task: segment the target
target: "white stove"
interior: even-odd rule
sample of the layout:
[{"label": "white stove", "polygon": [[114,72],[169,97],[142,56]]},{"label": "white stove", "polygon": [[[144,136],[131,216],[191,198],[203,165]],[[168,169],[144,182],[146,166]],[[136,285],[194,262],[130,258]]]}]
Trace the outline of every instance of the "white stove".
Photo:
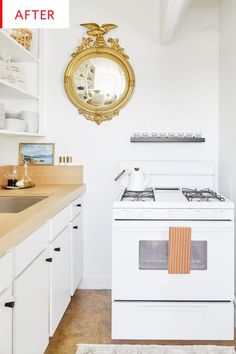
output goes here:
[{"label": "white stove", "polygon": [[[234,334],[234,205],[230,200],[208,188],[168,188],[156,184],[142,192],[134,192],[124,189],[113,206],[112,259],[112,339],[159,340],[233,340]],[[190,272],[186,274],[170,274],[168,267],[170,228],[187,228],[191,230],[191,259]]]},{"label": "white stove", "polygon": [[[211,191],[211,196],[206,199],[198,197],[189,199],[184,195],[185,188],[161,188],[155,187],[153,188],[149,188],[143,192],[134,192],[125,190],[113,204],[113,216],[114,220],[128,219],[161,220],[179,219],[196,220],[233,220],[234,216],[234,204],[228,199],[218,194],[217,193],[218,198],[213,196],[215,192]],[[198,190],[193,190],[196,195]],[[208,190],[206,193],[209,194]]]}]

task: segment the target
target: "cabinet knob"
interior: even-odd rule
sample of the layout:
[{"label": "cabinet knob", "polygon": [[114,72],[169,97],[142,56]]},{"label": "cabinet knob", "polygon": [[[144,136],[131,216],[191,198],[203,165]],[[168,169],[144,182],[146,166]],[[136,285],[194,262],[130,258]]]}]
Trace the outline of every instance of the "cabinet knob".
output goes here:
[{"label": "cabinet knob", "polygon": [[15,301],[10,301],[12,302],[7,302],[5,303],[5,307],[12,308],[14,308],[15,304]]},{"label": "cabinet knob", "polygon": [[54,247],[54,251],[59,252],[61,251],[61,248],[60,247],[56,247],[55,249]]},{"label": "cabinet knob", "polygon": [[81,207],[83,205],[79,204],[76,204],[77,207]]},{"label": "cabinet knob", "polygon": [[73,229],[78,229],[78,226],[73,226]]},{"label": "cabinet knob", "polygon": [[46,258],[46,262],[52,262],[52,258],[50,257],[51,258]]}]

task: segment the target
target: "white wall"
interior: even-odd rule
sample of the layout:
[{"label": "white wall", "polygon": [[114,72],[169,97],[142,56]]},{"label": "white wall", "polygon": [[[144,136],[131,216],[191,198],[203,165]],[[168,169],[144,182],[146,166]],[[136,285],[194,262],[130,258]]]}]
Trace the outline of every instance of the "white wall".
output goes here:
[{"label": "white wall", "polygon": [[236,161],[235,157],[236,143],[236,101],[235,97],[236,93],[236,17],[236,0],[225,0],[221,2],[220,15],[220,97],[219,136],[219,176],[220,188],[223,193],[235,201],[236,201],[236,187],[235,183],[236,179]]},{"label": "white wall", "polygon": [[0,165],[4,165],[7,159],[7,157],[6,146],[8,145],[7,142],[7,138],[3,137],[0,137]]},{"label": "white wall", "polygon": [[231,199],[236,203],[236,121],[236,101],[235,97],[236,93],[236,0],[225,0],[221,2],[220,13],[220,54],[219,99],[219,185],[220,191]]},{"label": "white wall", "polygon": [[[217,161],[218,95],[218,9],[212,1],[206,2],[204,8],[196,1],[188,12],[171,46],[159,46],[159,5],[157,0],[119,1],[100,0],[99,5],[92,0],[71,0],[71,28],[67,30],[50,30],[48,34],[47,55],[47,141],[55,141],[57,155],[73,155],[74,162],[85,166],[85,179],[88,189],[86,200],[84,223],[85,235],[84,278],[83,287],[110,287],[111,265],[111,233],[112,203],[116,195],[116,186],[112,178],[119,172],[119,160],[130,159],[207,159]],[[122,45],[128,53],[136,75],[136,85],[135,92],[129,104],[121,111],[120,116],[99,126],[88,121],[78,114],[75,107],[68,101],[63,88],[63,75],[71,54],[81,41],[81,36],[85,34],[84,30],[79,28],[79,24],[84,22],[115,23],[120,27],[110,35],[119,37]],[[135,131],[201,131],[206,138],[206,144],[182,144],[130,144],[129,137]],[[17,155],[17,143],[11,144],[12,154]]]}]

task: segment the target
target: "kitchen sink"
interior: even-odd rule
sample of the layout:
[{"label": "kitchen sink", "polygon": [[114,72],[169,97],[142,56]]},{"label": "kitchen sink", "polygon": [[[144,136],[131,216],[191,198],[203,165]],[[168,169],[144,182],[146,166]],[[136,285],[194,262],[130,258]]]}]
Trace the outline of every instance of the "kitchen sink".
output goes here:
[{"label": "kitchen sink", "polygon": [[26,197],[2,196],[4,197],[0,197],[0,213],[17,213],[47,198],[47,196],[38,196]]}]

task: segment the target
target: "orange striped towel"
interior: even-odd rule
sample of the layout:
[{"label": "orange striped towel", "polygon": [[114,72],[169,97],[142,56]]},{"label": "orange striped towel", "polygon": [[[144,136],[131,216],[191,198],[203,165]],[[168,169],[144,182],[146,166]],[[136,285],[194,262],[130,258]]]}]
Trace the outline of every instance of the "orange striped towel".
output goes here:
[{"label": "orange striped towel", "polygon": [[168,274],[190,274],[191,258],[191,233],[192,229],[188,227],[169,227],[169,234],[168,257]]}]

